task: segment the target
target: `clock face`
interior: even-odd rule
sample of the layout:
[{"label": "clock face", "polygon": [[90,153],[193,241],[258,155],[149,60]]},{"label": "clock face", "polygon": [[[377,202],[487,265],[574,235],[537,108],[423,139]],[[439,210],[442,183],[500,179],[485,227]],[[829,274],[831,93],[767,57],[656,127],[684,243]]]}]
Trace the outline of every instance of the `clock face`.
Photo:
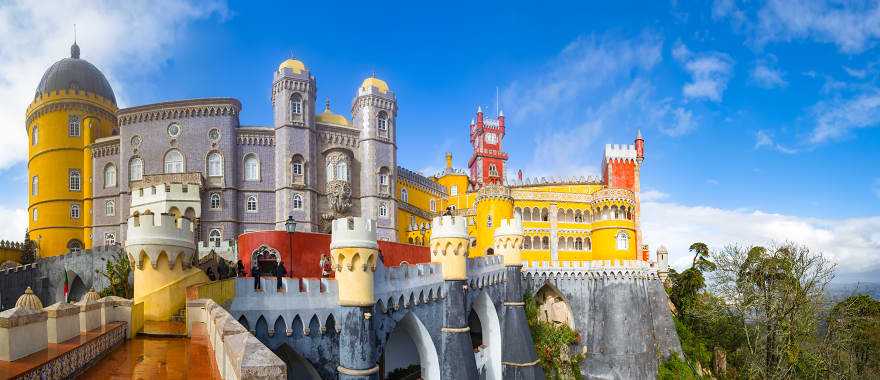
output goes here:
[{"label": "clock face", "polygon": [[492,144],[496,144],[497,142],[497,135],[493,133],[489,133],[485,135],[485,139],[486,143]]}]

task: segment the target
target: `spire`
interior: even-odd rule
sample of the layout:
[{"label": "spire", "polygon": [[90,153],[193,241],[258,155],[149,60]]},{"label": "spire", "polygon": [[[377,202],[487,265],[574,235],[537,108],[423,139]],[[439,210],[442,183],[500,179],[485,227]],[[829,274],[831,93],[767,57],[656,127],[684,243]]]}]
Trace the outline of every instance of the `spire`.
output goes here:
[{"label": "spire", "polygon": [[643,139],[640,129],[638,129],[636,140],[643,140]]},{"label": "spire", "polygon": [[74,41],[70,49],[71,53],[71,58],[75,59],[79,59],[80,57],[80,49],[76,42],[76,24],[74,24]]},{"label": "spire", "polygon": [[325,112],[330,112],[330,100],[328,96],[325,100]]},{"label": "spire", "polygon": [[477,111],[478,113],[482,113],[483,112],[481,106],[478,106],[478,110]]},{"label": "spire", "polygon": [[500,117],[504,117],[503,109],[501,110],[499,110],[498,115]]}]

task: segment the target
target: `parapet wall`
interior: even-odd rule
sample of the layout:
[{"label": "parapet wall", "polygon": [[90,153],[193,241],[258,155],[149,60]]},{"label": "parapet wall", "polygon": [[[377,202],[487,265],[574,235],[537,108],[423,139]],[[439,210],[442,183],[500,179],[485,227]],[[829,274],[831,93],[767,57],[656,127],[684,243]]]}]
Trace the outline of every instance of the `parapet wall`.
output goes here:
[{"label": "parapet wall", "polygon": [[176,219],[172,214],[145,214],[137,217],[130,217],[128,220],[126,246],[139,245],[168,245],[184,247],[195,250],[193,223],[186,219]]},{"label": "parapet wall", "polygon": [[177,208],[182,216],[190,207],[193,213],[192,217],[199,218],[201,214],[201,199],[199,186],[195,184],[171,183],[166,184],[156,184],[137,189],[133,189],[131,193],[131,214],[137,213],[142,214],[147,211],[157,214],[169,212],[173,208]]}]

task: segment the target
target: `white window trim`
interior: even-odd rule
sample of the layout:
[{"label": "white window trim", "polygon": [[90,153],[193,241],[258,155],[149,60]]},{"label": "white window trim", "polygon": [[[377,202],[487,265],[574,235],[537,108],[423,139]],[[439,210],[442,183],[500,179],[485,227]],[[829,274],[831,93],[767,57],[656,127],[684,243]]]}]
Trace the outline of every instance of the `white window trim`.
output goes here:
[{"label": "white window trim", "polygon": [[105,202],[105,216],[114,216],[115,214],[115,203],[113,200],[109,200]]},{"label": "white window trim", "polygon": [[71,203],[69,209],[69,214],[70,218],[75,219],[80,219],[81,215],[81,209],[79,205],[75,203]]},{"label": "white window trim", "polygon": [[77,115],[69,115],[68,120],[68,137],[81,137],[81,118]]},{"label": "white window trim", "polygon": [[[222,209],[222,198],[220,194],[221,193],[214,192],[209,194],[209,209],[214,210],[218,210]],[[217,205],[218,206],[214,207],[213,201],[216,196],[217,200]]]},{"label": "white window trim", "polygon": [[[68,190],[77,192],[81,191],[82,187],[82,179],[81,172],[77,169],[69,169],[68,176]],[[75,177],[75,182],[74,180]]]},{"label": "white window trim", "polygon": [[[206,158],[206,173],[208,177],[223,177],[224,165],[223,156],[219,152],[213,151],[209,152]],[[212,174],[212,165],[211,158],[214,157],[219,157],[219,163],[218,172]]]},{"label": "white window trim", "polygon": [[[186,173],[186,157],[180,150],[176,149],[169,149],[163,157],[163,173],[167,174]],[[177,162],[170,162],[169,159],[169,155],[175,152],[179,154],[180,160],[179,165],[181,166],[178,168],[174,166]],[[169,167],[169,162],[171,165]]]},{"label": "white window trim", "polygon": [[[245,203],[247,213],[255,213],[259,212],[259,201],[257,196],[255,195],[248,195],[246,199],[246,205]],[[255,206],[253,210],[250,209],[250,202],[252,198]]]},{"label": "white window trim", "polygon": [[[142,180],[144,173],[144,166],[143,159],[138,156],[134,156],[129,161],[129,181],[135,181]],[[133,169],[136,167],[132,164],[136,163],[134,162],[139,162],[137,177],[134,176],[135,172]]]},{"label": "white window trim", "polygon": [[[118,182],[118,171],[115,165],[111,163],[105,166],[104,171],[104,188],[113,188],[117,186]],[[108,175],[112,172],[112,183],[108,183]]]},{"label": "white window trim", "polygon": [[39,136],[39,128],[37,125],[33,125],[35,126],[32,126],[31,137],[31,145],[34,146],[38,144]]},{"label": "white window trim", "polygon": [[379,204],[377,212],[379,217],[382,218],[387,218],[389,213],[388,214],[388,209],[387,205],[383,202]]},{"label": "white window trim", "polygon": [[36,197],[39,193],[39,176],[34,176],[32,177],[31,188],[31,195]]},{"label": "white window trim", "polygon": [[[219,247],[223,239],[222,230],[218,228],[214,228],[209,231],[208,238],[209,246],[212,242],[214,247]],[[217,233],[216,238],[216,243],[215,241],[215,237],[214,233],[216,232]]]},{"label": "white window trim", "polygon": [[[302,210],[304,207],[304,201],[303,197],[299,194],[294,194],[292,198],[291,204],[293,209],[296,210]],[[298,207],[297,205],[297,199],[299,203]]]},{"label": "white window trim", "polygon": [[[251,182],[259,182],[261,177],[261,163],[258,157],[255,153],[248,153],[243,157],[244,175],[244,180]],[[254,178],[249,177],[248,168],[248,163],[251,158],[256,162],[256,171],[255,173],[256,177]]]}]

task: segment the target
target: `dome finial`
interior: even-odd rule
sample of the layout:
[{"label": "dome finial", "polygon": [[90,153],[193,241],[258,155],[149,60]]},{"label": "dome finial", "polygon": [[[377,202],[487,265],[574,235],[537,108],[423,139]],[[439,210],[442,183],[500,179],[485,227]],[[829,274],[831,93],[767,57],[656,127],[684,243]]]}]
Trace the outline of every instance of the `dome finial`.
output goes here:
[{"label": "dome finial", "polygon": [[330,100],[328,96],[325,100],[325,112],[330,112]]},{"label": "dome finial", "polygon": [[75,59],[79,59],[80,57],[80,49],[76,42],[76,24],[74,24],[74,41],[71,47],[71,58]]}]

